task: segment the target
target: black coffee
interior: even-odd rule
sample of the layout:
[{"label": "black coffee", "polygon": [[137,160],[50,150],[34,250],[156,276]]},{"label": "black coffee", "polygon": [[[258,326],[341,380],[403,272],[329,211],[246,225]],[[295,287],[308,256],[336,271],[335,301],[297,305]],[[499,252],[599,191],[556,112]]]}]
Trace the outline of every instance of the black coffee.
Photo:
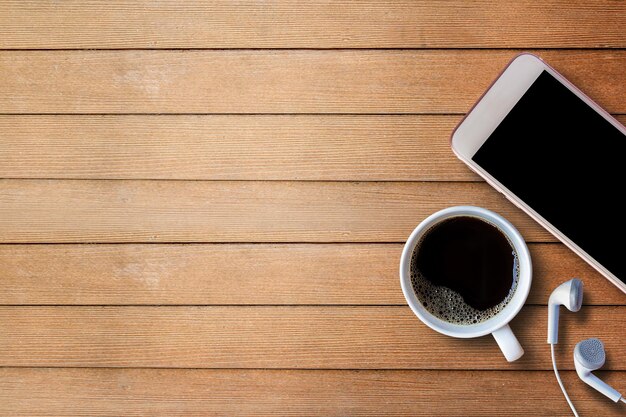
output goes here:
[{"label": "black coffee", "polygon": [[424,307],[434,315],[446,321],[459,324],[473,324],[482,322],[495,315],[505,307],[512,297],[517,286],[519,269],[516,252],[508,238],[495,226],[484,220],[469,216],[459,216],[442,221],[426,232],[414,250],[411,265],[411,275],[414,292]]}]

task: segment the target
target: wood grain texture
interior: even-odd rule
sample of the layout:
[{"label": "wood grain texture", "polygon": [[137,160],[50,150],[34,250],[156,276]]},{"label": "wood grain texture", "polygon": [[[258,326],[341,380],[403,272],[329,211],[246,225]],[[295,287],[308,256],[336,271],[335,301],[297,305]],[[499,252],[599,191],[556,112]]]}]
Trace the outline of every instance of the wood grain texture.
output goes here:
[{"label": "wood grain texture", "polygon": [[[0,51],[0,113],[312,113],[465,113],[518,51],[462,50],[371,50],[367,51],[353,50],[327,51],[315,50],[267,51],[259,50],[236,51],[228,50],[203,51],[199,50],[171,51],[145,50],[83,51]],[[626,113],[626,71],[626,51],[622,50],[550,50],[537,52],[611,113]]]},{"label": "wood grain texture", "polygon": [[[15,178],[231,180],[434,181],[480,181],[479,177],[454,156],[450,148],[450,134],[462,117],[421,115],[349,116],[276,115],[254,116],[200,116],[168,115],[150,116],[20,115],[0,116],[0,178]],[[626,123],[626,116],[617,116],[619,122]]]},{"label": "wood grain texture", "polygon": [[433,212],[449,206],[466,204],[483,206],[500,213],[518,227],[527,241],[556,241],[551,235],[485,183],[422,183],[390,182],[379,183],[305,182],[106,181],[76,180],[0,180],[0,243],[106,242],[403,242],[418,223]]},{"label": "wood grain texture", "polygon": [[[533,49],[610,112],[626,114],[626,3],[610,1],[404,1],[195,1],[47,2],[0,0],[0,179],[0,257],[0,415],[55,416],[185,415],[472,416],[570,415],[553,376],[546,339],[546,297],[558,283],[575,275],[585,280],[585,307],[577,314],[562,313],[557,355],[566,385],[582,415],[623,415],[624,404],[613,404],[578,380],[571,359],[574,343],[597,335],[605,342],[608,358],[601,377],[624,393],[626,305],[624,295],[456,160],[448,147],[452,128],[518,51]],[[535,277],[528,304],[511,325],[527,352],[519,362],[507,364],[491,336],[466,341],[442,336],[423,325],[404,303],[396,270],[403,242],[416,224],[432,211],[455,204],[474,204],[494,209],[513,221],[531,243]]]},{"label": "wood grain texture", "polygon": [[494,2],[381,1],[337,2],[315,1],[266,1],[262,2],[226,1],[151,1],[115,2],[105,6],[90,1],[69,1],[56,4],[28,1],[4,2],[0,20],[0,48],[321,48],[333,48],[506,47],[626,47],[626,38],[622,29],[626,26],[626,8],[622,2],[602,1],[547,1],[539,3],[527,0]]},{"label": "wood grain texture", "polygon": [[[44,305],[141,305],[212,305],[306,304],[327,305],[404,305],[405,301],[399,286],[398,267],[402,244],[290,244],[150,245],[130,244],[126,245],[0,245],[0,304],[9,305],[31,304]],[[559,244],[530,244],[534,268],[533,285],[527,303],[545,305],[552,290],[562,282],[577,275],[585,282],[585,305],[624,305],[626,296],[567,248]]]},{"label": "wood grain texture", "polygon": [[[97,369],[27,369],[0,368],[0,413],[7,415],[48,416],[94,415],[103,416],[168,416],[175,415],[196,416],[219,415],[282,416],[464,416],[528,416],[531,409],[539,415],[568,415],[569,410],[551,371],[517,372],[503,371],[395,371],[267,370]],[[581,415],[623,416],[623,404],[614,404],[581,382],[573,371],[564,371],[561,376]],[[624,392],[626,372],[600,372],[601,379]]]},{"label": "wood grain texture", "polygon": [[[456,339],[435,332],[420,322],[407,306],[366,307],[310,306],[151,307],[147,306],[117,307],[46,307],[37,306],[27,307],[0,307],[0,366],[236,368],[397,369],[482,369],[551,370],[551,362],[546,337],[547,308],[543,306],[527,306],[510,324],[527,353],[515,363],[507,363],[491,336],[474,339]],[[601,337],[609,356],[605,369],[626,370],[626,349],[622,332],[626,324],[626,307],[589,306],[574,314],[561,315],[557,359],[562,369],[573,369],[572,350],[576,342],[591,336]]]},{"label": "wood grain texture", "polygon": [[310,115],[262,116],[134,116],[64,116],[36,115],[0,116],[0,178],[46,178],[226,180],[352,180],[361,181],[384,180],[416,180],[475,181],[479,178],[454,156],[450,148],[450,134],[460,120],[460,116],[314,116]]}]

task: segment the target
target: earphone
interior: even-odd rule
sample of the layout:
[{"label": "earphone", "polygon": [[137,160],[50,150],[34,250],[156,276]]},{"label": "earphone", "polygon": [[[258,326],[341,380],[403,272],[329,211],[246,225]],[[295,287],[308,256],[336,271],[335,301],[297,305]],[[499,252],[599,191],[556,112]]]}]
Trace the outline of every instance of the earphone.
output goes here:
[{"label": "earphone", "polygon": [[[567,393],[561,381],[556,363],[554,345],[558,343],[559,306],[563,305],[571,312],[578,312],[582,306],[583,290],[583,285],[581,280],[574,278],[559,285],[551,294],[548,303],[548,330],[547,341],[550,345],[553,367],[557,381],[574,415],[579,416]],[[591,373],[604,365],[606,356],[603,343],[597,337],[580,341],[574,349],[574,362],[577,373],[581,380],[606,396],[615,402],[621,401],[626,403],[626,399],[617,391]]]},{"label": "earphone", "polygon": [[575,312],[579,311],[582,305],[583,293],[583,282],[577,278],[574,278],[561,284],[554,290],[550,296],[548,304],[548,333],[547,342],[550,344],[558,344],[558,338],[559,305],[564,305],[570,312]]},{"label": "earphone", "polygon": [[576,370],[580,379],[615,402],[622,400],[622,395],[616,390],[591,373],[604,365],[606,357],[603,344],[598,338],[591,338],[582,341],[577,344],[574,350],[574,361]]}]

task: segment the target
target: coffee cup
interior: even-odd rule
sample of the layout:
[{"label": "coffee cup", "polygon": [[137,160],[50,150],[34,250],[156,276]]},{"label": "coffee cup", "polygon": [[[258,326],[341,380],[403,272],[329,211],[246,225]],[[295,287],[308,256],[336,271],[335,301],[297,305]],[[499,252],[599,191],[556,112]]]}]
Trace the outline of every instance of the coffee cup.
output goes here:
[{"label": "coffee cup", "polygon": [[[501,216],[487,209],[471,206],[457,206],[444,209],[429,216],[414,229],[403,248],[400,264],[400,278],[402,290],[409,306],[416,316],[426,325],[436,331],[452,337],[463,338],[472,338],[492,334],[505,357],[509,363],[518,359],[525,353],[508,324],[517,314],[525,303],[531,286],[532,276],[532,264],[527,245],[521,235],[513,225]],[[508,241],[514,251],[515,261],[513,273],[516,281],[506,299],[497,308],[490,310],[489,314],[474,322],[462,322],[433,313],[432,298],[426,300],[425,294],[418,295],[412,280],[412,263],[422,248],[422,240],[440,225],[449,220],[458,220],[455,218],[467,218],[480,220],[496,228]],[[451,293],[446,287],[433,292],[441,293],[441,289],[448,296],[459,296],[455,293]],[[431,302],[430,310],[426,307]],[[472,284],[465,281],[464,285]]]}]

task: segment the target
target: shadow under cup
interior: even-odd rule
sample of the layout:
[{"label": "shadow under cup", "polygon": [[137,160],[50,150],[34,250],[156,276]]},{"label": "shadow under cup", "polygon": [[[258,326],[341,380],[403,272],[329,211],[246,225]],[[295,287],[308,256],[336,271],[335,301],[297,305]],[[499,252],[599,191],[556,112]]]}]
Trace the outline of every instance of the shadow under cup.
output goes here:
[{"label": "shadow under cup", "polygon": [[[449,336],[461,338],[470,338],[493,334],[504,355],[508,361],[514,361],[523,355],[523,350],[508,325],[525,303],[530,289],[532,278],[532,265],[530,255],[524,239],[514,226],[498,214],[483,208],[471,206],[457,206],[445,209],[433,214],[420,223],[411,234],[404,247],[400,263],[400,279],[403,292],[409,306],[419,319],[432,329]],[[420,242],[424,235],[436,225],[451,218],[466,216],[481,219],[494,226],[507,237],[516,253],[519,271],[518,276],[517,287],[507,304],[498,312],[487,319],[474,324],[459,324],[444,320],[431,313],[422,303],[415,293],[411,279],[411,262],[416,245]]]}]

